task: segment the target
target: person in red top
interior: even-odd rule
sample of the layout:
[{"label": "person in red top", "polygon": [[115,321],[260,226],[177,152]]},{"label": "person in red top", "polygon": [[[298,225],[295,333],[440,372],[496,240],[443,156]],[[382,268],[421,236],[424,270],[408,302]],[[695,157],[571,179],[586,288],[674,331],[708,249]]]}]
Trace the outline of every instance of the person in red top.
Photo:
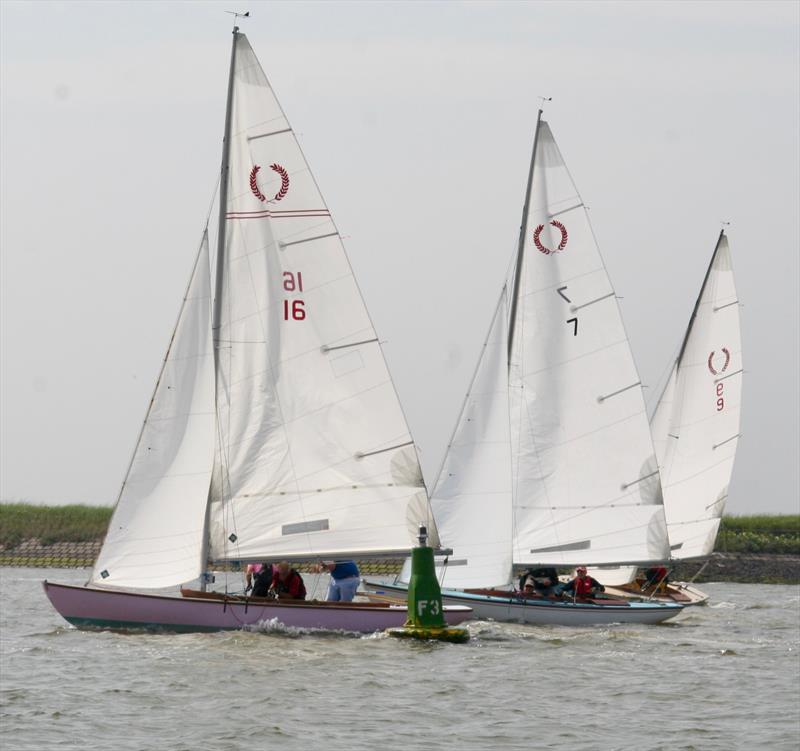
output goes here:
[{"label": "person in red top", "polygon": [[270,591],[274,592],[278,599],[295,600],[304,600],[306,596],[306,591],[303,580],[299,573],[291,567],[288,562],[284,561],[278,564],[275,568]]},{"label": "person in red top", "polygon": [[593,578],[589,576],[585,566],[579,566],[576,570],[576,577],[567,584],[561,590],[563,594],[571,593],[576,597],[591,597],[604,590],[603,585]]}]

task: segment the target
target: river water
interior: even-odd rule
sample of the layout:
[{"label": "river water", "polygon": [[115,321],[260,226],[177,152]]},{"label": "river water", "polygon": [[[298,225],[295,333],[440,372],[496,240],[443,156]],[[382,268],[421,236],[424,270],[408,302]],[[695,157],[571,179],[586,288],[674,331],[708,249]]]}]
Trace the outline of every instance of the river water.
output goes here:
[{"label": "river water", "polygon": [[241,749],[317,750],[560,749],[572,751],[722,751],[741,750],[797,751],[800,745],[800,587],[772,585],[707,584],[712,604],[688,609],[674,621],[664,625],[575,628],[472,622],[468,645],[416,643],[384,637],[271,631],[184,635],[79,631],[67,625],[50,606],[40,586],[41,579],[82,584],[87,571],[0,568],[2,662],[0,666],[0,747],[5,751],[72,749],[107,751],[237,751]]}]

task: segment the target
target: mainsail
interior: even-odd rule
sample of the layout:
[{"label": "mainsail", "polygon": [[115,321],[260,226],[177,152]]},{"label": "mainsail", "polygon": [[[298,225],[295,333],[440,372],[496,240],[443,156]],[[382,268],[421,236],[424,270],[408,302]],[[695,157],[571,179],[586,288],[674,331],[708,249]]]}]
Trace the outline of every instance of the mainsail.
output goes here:
[{"label": "mainsail", "polygon": [[539,122],[531,188],[525,221],[528,229],[518,267],[518,297],[509,367],[514,508],[514,562],[562,565],[659,561],[667,557],[668,547],[658,471],[641,386],[613,289],[594,239],[585,208],[546,121]]},{"label": "mainsail", "polygon": [[707,556],[712,552],[728,492],[740,430],[741,393],[743,373],[739,309],[727,236],[721,231],[678,356],[652,418],[651,427],[660,466],[672,558],[679,559]]},{"label": "mainsail", "polygon": [[220,196],[221,217],[212,315],[208,241],[204,240],[174,335],[92,582],[125,587],[163,587],[192,580],[201,573],[207,560],[249,560],[395,554],[408,551],[420,522],[427,522],[429,543],[439,545],[415,448],[376,335],[355,280],[338,233],[289,124],[245,36],[234,29]]},{"label": "mainsail", "polygon": [[477,587],[509,582],[513,563],[561,565],[656,562],[668,557],[666,526],[658,470],[641,387],[616,300],[582,202],[550,130],[539,114],[522,224],[518,257],[511,284],[510,314],[505,326],[506,295],[501,300],[432,498],[443,545],[454,548],[452,558],[441,570],[448,587]]},{"label": "mainsail", "polygon": [[205,531],[206,506],[215,445],[214,362],[211,332],[211,301],[208,238],[205,232],[180,313],[106,537],[91,578],[92,583],[128,587],[157,588],[195,579],[203,569],[202,550]]},{"label": "mainsail", "polygon": [[416,451],[376,335],[349,264],[340,237],[291,128],[245,35],[235,35],[227,192],[219,322],[217,384],[218,436],[210,508],[210,557],[219,560],[366,554],[407,550],[418,522],[428,520],[429,534],[434,532]]}]

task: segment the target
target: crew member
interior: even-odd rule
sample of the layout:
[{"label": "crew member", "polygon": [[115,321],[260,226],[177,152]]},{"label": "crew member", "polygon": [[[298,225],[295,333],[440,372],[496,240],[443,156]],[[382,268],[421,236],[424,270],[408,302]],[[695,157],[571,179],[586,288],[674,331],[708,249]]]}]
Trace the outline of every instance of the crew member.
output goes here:
[{"label": "crew member", "polygon": [[[246,576],[248,580],[248,590],[252,588],[252,596],[257,597],[267,597],[272,586],[274,571],[272,564],[268,563],[254,564],[248,565]],[[250,571],[252,565],[254,569],[257,567],[257,571]]]},{"label": "crew member", "polygon": [[556,569],[552,567],[541,567],[539,568],[531,568],[524,572],[520,578],[520,588],[524,594],[537,594],[543,596],[547,596],[552,594],[556,594],[560,591],[561,587],[558,580],[558,575]]},{"label": "crew member", "polygon": [[319,567],[319,571],[327,571],[331,575],[326,600],[331,601],[338,601],[349,602],[353,600],[360,582],[360,573],[355,561],[348,560],[344,561],[322,561]]},{"label": "crew member", "polygon": [[571,593],[578,597],[592,597],[601,592],[605,591],[603,585],[592,577],[588,576],[587,568],[583,565],[576,568],[576,577],[564,586],[561,590],[563,594]]},{"label": "crew member", "polygon": [[304,600],[306,596],[306,589],[301,575],[285,561],[281,561],[275,568],[275,572],[272,578],[271,586],[271,590],[278,599],[297,600]]}]

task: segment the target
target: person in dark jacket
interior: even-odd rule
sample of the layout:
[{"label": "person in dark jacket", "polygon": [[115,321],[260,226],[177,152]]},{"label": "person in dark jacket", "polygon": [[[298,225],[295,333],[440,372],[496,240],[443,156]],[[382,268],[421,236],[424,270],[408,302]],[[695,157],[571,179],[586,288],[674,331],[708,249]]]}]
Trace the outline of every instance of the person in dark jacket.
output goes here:
[{"label": "person in dark jacket", "polygon": [[519,580],[519,585],[520,591],[524,594],[537,594],[543,596],[547,596],[551,594],[557,594],[560,590],[560,586],[556,569],[552,567],[541,567],[539,568],[531,568],[525,571],[521,576]]},{"label": "person in dark jacket", "polygon": [[252,585],[250,580],[248,580],[248,589],[252,589],[251,596],[258,597],[267,597],[272,584],[274,572],[272,564],[268,563],[262,563],[254,572],[250,570],[250,565],[248,568],[247,576],[252,578]]},{"label": "person in dark jacket", "polygon": [[562,594],[572,594],[576,597],[592,597],[601,592],[604,592],[604,586],[592,577],[588,576],[587,568],[583,565],[576,568],[576,577],[574,578],[561,589]]},{"label": "person in dark jacket", "polygon": [[302,577],[295,569],[291,568],[288,562],[283,561],[276,566],[271,585],[271,590],[279,600],[304,600],[306,596],[306,590]]}]

